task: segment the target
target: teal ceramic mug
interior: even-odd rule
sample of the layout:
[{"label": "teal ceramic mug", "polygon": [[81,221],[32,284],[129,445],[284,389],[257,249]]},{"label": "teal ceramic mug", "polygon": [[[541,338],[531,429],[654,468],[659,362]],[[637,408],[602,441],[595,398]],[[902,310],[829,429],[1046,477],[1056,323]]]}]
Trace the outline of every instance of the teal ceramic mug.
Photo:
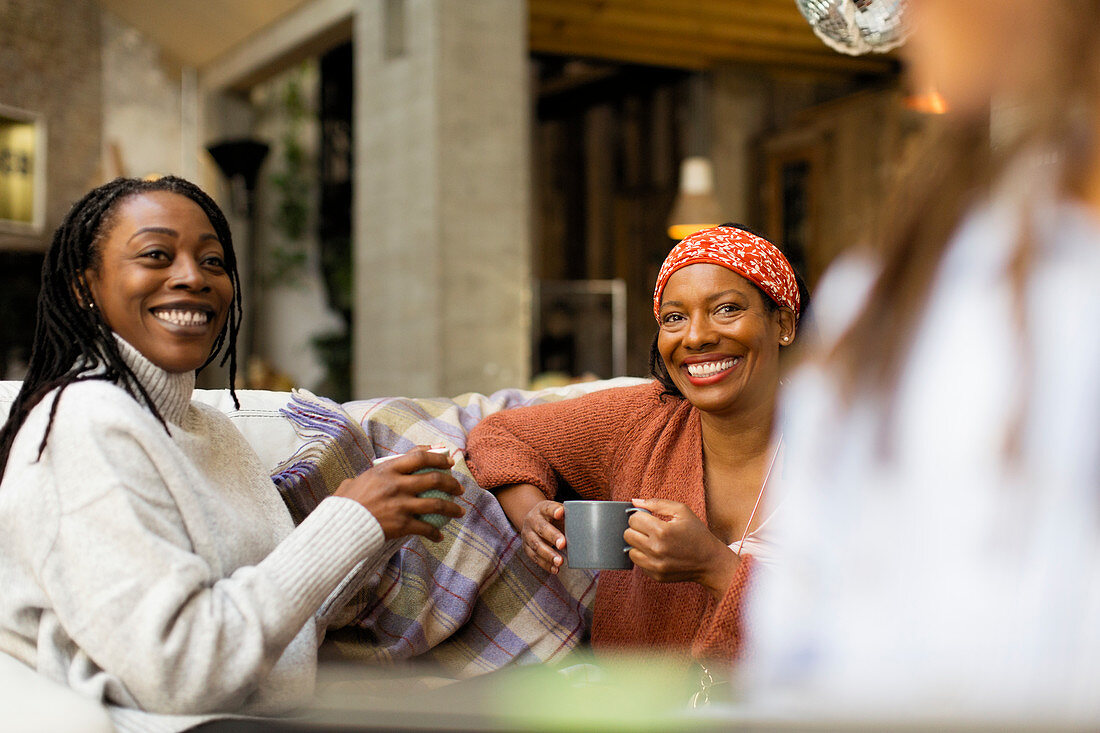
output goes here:
[{"label": "teal ceramic mug", "polygon": [[[429,514],[417,515],[421,519],[439,529],[452,518],[444,515],[433,513]],[[422,498],[438,498],[453,501],[455,496],[441,490],[431,489],[417,495]],[[396,454],[375,459],[372,464],[373,467],[390,460],[398,458],[405,454]],[[449,455],[450,451],[445,448],[432,448],[427,452],[443,455]],[[424,473],[434,471],[444,472],[444,469],[424,468],[413,473]]]}]

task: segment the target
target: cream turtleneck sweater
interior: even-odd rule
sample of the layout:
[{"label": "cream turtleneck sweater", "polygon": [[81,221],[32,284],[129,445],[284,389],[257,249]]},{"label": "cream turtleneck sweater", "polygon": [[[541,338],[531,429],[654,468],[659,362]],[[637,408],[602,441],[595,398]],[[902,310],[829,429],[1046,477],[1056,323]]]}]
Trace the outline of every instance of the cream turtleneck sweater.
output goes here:
[{"label": "cream turtleneck sweater", "polygon": [[169,432],[145,407],[116,385],[101,381],[80,382],[64,389],[42,458],[35,459],[55,394],[48,395],[31,413],[14,441],[0,493],[0,649],[57,681],[108,705],[120,729],[178,731],[197,722],[191,715],[227,712],[259,715],[279,713],[302,703],[312,693],[320,637],[318,611],[349,575],[381,557],[385,540],[380,525],[364,507],[349,499],[329,497],[297,528],[251,447],[219,410],[191,401],[195,374],[167,374],[120,340],[126,358],[168,423]]}]

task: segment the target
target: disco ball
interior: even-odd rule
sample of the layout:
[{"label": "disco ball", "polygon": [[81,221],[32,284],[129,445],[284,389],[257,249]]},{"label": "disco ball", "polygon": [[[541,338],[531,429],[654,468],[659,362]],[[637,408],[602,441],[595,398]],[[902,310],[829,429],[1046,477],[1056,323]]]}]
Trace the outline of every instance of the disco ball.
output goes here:
[{"label": "disco ball", "polygon": [[830,47],[842,53],[856,55],[872,52],[885,52],[902,45],[909,31],[906,18],[907,0],[795,0],[796,4],[818,37]]}]

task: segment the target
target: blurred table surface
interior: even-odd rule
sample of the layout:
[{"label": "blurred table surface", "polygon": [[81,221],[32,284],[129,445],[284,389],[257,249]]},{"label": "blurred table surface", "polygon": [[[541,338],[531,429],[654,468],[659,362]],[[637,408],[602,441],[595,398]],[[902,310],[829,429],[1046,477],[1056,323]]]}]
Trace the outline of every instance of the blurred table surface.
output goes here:
[{"label": "blurred table surface", "polygon": [[543,665],[511,667],[458,681],[428,666],[382,668],[346,661],[321,663],[314,705],[294,718],[277,723],[238,721],[223,730],[245,733],[276,731],[287,733],[354,731],[509,731],[522,732],[593,731],[836,731],[1003,731],[1098,730],[1097,721],[1086,723],[1052,720],[979,719],[945,715],[935,710],[903,715],[851,715],[843,711],[808,708],[776,710],[758,709],[730,697],[720,697],[704,707],[693,708],[689,702],[698,685],[698,675],[656,659],[633,659],[610,664],[583,659],[559,668]]}]

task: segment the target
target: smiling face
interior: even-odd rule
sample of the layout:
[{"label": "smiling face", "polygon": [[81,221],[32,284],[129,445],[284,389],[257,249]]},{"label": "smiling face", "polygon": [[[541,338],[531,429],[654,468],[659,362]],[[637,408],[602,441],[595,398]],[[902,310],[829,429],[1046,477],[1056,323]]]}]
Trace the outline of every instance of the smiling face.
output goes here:
[{"label": "smiling face", "polygon": [[96,265],[83,273],[94,303],[109,327],[155,365],[175,374],[198,369],[207,359],[225,324],[233,298],[233,285],[226,268],[223,247],[202,208],[185,196],[161,190],[132,195],[119,203],[106,225],[110,228],[100,240]]},{"label": "smiling face", "polygon": [[663,291],[659,315],[658,351],[673,382],[688,401],[705,413],[726,414],[772,404],[778,381],[778,354],[780,346],[792,343],[795,333],[795,318],[790,310],[770,308],[763,294],[749,280],[720,265],[702,263],[685,266],[672,274]]}]

